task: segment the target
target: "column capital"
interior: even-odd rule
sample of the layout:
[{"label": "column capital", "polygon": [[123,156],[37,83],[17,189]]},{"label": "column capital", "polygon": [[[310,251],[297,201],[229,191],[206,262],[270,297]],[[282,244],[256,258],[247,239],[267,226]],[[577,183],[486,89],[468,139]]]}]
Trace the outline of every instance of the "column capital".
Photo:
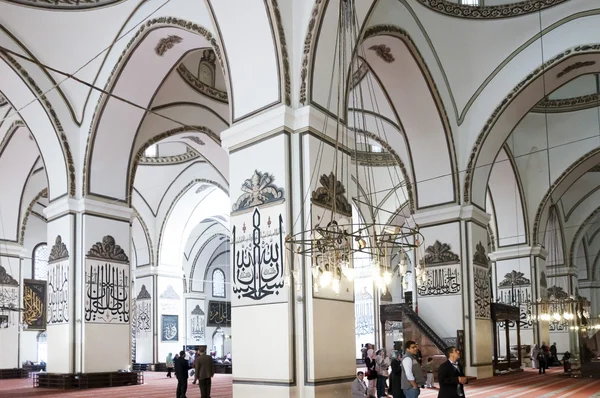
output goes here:
[{"label": "column capital", "polygon": [[416,224],[422,227],[424,226],[440,224],[451,221],[474,221],[487,226],[490,220],[490,215],[486,213],[482,210],[472,205],[465,206],[457,205],[452,206],[444,207],[439,207],[423,211],[419,211],[413,215]]},{"label": "column capital", "polygon": [[23,246],[15,242],[4,242],[0,247],[0,255],[10,257],[28,257],[29,255],[26,250]]},{"label": "column capital", "polygon": [[64,197],[52,202],[48,207],[44,209],[44,214],[49,221],[67,213],[83,213],[109,215],[121,219],[131,220],[133,212],[132,208],[124,204],[117,204],[89,198],[77,199]]},{"label": "column capital", "polygon": [[530,246],[524,245],[514,246],[515,247],[502,248],[488,254],[492,261],[507,260],[505,259],[523,258],[533,256],[537,256],[543,258],[545,261],[547,254],[547,250],[540,245]]}]

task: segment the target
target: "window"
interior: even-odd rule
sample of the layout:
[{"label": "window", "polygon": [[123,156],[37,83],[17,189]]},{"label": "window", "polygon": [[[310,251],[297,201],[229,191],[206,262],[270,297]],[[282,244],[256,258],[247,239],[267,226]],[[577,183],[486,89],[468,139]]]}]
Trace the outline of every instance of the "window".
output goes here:
[{"label": "window", "polygon": [[205,62],[200,62],[198,69],[198,75],[200,82],[201,82],[211,87],[214,87],[214,70],[211,65]]},{"label": "window", "polygon": [[482,2],[481,0],[461,0],[460,3],[460,4],[472,6],[480,6]]},{"label": "window", "polygon": [[33,272],[32,279],[43,280],[47,280],[48,270],[48,259],[49,255],[47,243],[43,243],[38,245],[34,248],[33,257]]},{"label": "window", "polygon": [[158,155],[158,145],[156,144],[152,145],[150,145],[145,151],[145,156],[148,157],[157,157]]},{"label": "window", "polygon": [[378,153],[382,152],[382,147],[380,146],[372,145],[371,147],[371,151],[374,152],[378,152]]},{"label": "window", "polygon": [[225,298],[225,275],[223,271],[219,269],[215,269],[212,274],[212,287],[213,297],[218,297]]}]

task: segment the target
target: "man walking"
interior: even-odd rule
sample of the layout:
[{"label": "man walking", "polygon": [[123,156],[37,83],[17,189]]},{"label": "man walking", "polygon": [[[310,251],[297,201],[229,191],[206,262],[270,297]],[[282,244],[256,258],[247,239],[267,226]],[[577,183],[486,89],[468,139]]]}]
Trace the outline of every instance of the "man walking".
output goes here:
[{"label": "man walking", "polygon": [[213,360],[212,356],[206,355],[206,347],[200,347],[198,354],[195,359],[195,373],[197,377],[200,390],[201,398],[210,398],[211,385],[212,380],[211,380],[214,375]]},{"label": "man walking", "polygon": [[401,386],[406,398],[417,398],[420,393],[420,386],[425,384],[426,381],[421,366],[417,360],[418,346],[414,341],[407,341],[405,345],[406,354],[402,362],[403,371],[401,377]]},{"label": "man walking", "polygon": [[467,379],[462,368],[459,363],[460,353],[456,347],[450,346],[445,350],[445,354],[448,360],[441,365],[438,370],[438,380],[440,387],[438,395],[438,398],[454,398],[465,397],[463,385],[467,383]]},{"label": "man walking", "polygon": [[188,378],[189,374],[189,363],[185,356],[186,355],[185,351],[180,351],[180,357],[174,360],[175,372],[176,377],[178,381],[176,397],[179,398],[186,398]]}]

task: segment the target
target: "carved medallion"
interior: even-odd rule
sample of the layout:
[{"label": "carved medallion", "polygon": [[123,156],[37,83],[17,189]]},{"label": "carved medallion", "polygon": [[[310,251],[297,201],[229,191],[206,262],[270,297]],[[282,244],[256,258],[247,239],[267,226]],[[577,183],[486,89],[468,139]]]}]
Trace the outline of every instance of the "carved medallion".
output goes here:
[{"label": "carved medallion", "polygon": [[170,49],[172,49],[175,45],[176,44],[180,43],[184,40],[179,36],[175,35],[170,35],[162,39],[161,38],[155,48],[155,51],[157,55],[162,56]]},{"label": "carved medallion", "polygon": [[439,265],[446,264],[453,264],[460,263],[460,259],[458,255],[451,251],[451,246],[446,243],[442,243],[437,239],[434,244],[426,248],[424,258],[425,264],[429,266]]},{"label": "carved medallion", "polygon": [[58,235],[55,240],[55,244],[52,246],[48,261],[50,262],[59,261],[68,258],[69,254],[66,245],[62,241],[61,235]]},{"label": "carved medallion", "polygon": [[240,196],[232,207],[232,212],[237,212],[266,204],[284,201],[284,189],[278,187],[273,184],[275,177],[271,174],[265,172],[265,173],[255,170],[255,171],[252,177],[244,181],[241,187],[241,189],[244,193]]},{"label": "carved medallion", "polygon": [[343,184],[338,180],[333,172],[328,175],[322,175],[319,180],[321,186],[312,192],[311,201],[313,203],[329,209],[333,210],[335,204],[335,211],[345,216],[352,217],[352,208],[346,197],[346,190]]},{"label": "carved medallion", "polygon": [[507,287],[509,288],[513,286],[526,286],[531,284],[530,280],[524,277],[524,273],[513,270],[512,272],[505,274],[504,280],[499,283],[498,287]]},{"label": "carved medallion", "polygon": [[374,45],[369,48],[371,50],[375,51],[378,56],[387,63],[391,63],[395,61],[395,59],[392,53],[391,54],[391,49],[386,45],[383,44],[379,45]]}]

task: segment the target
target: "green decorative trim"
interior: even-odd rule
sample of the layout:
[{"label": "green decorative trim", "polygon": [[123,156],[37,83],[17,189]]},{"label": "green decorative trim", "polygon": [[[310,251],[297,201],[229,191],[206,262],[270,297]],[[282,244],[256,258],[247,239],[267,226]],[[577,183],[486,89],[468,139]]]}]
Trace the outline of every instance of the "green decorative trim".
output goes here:
[{"label": "green decorative trim", "polygon": [[144,156],[141,157],[138,164],[141,165],[155,165],[159,164],[166,165],[172,165],[177,164],[184,163],[189,161],[200,157],[200,154],[192,148],[187,147],[185,153],[177,155],[169,156],[150,157]]},{"label": "green decorative trim", "polygon": [[499,5],[487,6],[472,6],[459,4],[445,0],[417,0],[422,5],[440,13],[459,18],[478,19],[495,19],[516,17],[539,11],[564,3],[569,0],[530,0]]},{"label": "green decorative trim", "polygon": [[600,94],[589,94],[583,96],[559,99],[549,99],[543,100],[534,107],[530,112],[543,113],[555,113],[570,112],[593,108],[600,106]]},{"label": "green decorative trim", "polygon": [[202,82],[182,63],[177,67],[177,71],[181,78],[193,89],[199,93],[220,102],[224,103],[228,103],[228,95],[226,91],[222,91],[208,85]]}]

